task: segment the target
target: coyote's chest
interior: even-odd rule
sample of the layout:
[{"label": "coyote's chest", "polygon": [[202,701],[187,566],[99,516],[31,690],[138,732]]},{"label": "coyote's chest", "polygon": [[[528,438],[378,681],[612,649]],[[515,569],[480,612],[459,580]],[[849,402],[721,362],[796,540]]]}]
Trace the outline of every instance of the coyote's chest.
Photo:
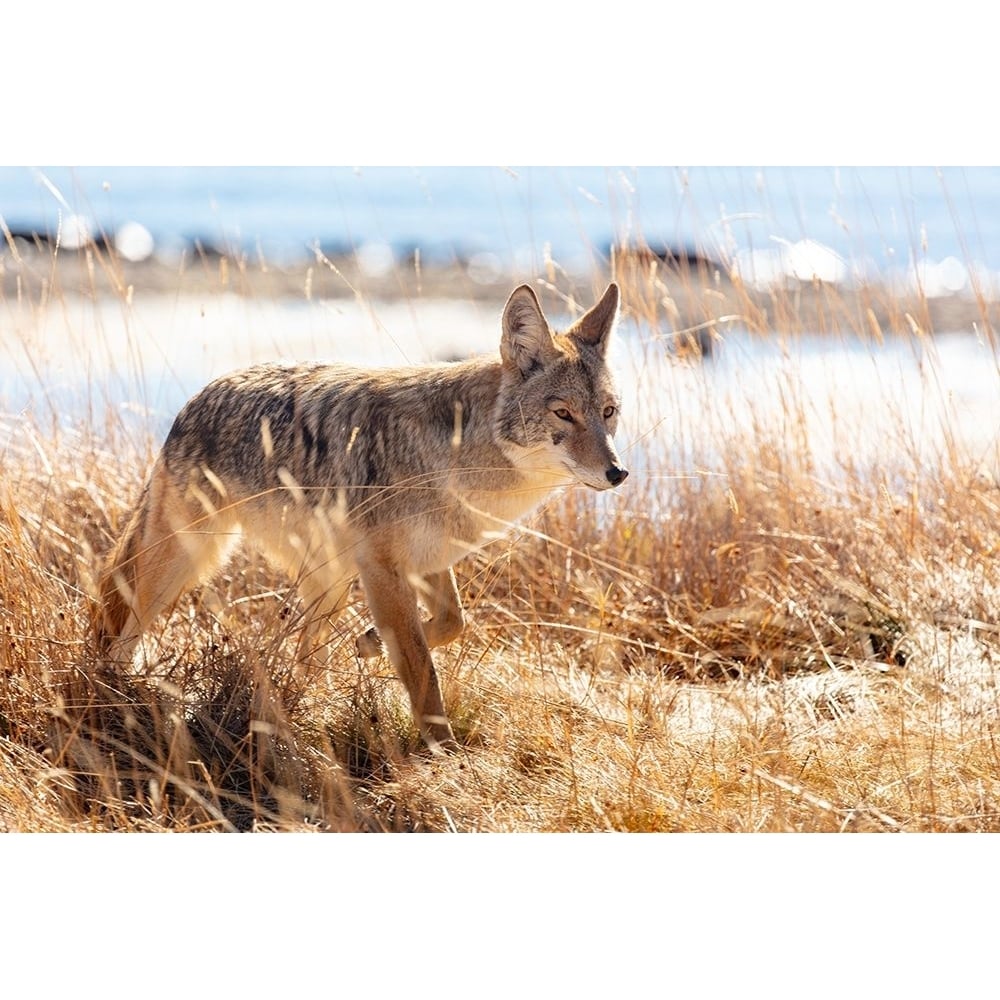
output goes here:
[{"label": "coyote's chest", "polygon": [[431,572],[445,569],[470,553],[507,535],[515,523],[535,509],[551,495],[553,491],[567,482],[566,476],[526,476],[513,472],[504,477],[504,484],[480,485],[474,488],[454,489],[445,493],[441,505],[421,518],[414,518],[407,531],[415,568],[420,572]]}]

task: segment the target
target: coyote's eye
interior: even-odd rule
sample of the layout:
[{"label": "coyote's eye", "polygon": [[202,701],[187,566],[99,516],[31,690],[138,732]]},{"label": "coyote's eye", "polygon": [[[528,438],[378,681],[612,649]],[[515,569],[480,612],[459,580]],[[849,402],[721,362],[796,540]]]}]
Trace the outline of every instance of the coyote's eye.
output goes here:
[{"label": "coyote's eye", "polygon": [[609,405],[604,408],[603,415],[606,420],[610,419],[616,412],[616,407],[612,405]]},{"label": "coyote's eye", "polygon": [[570,422],[574,421],[572,415],[568,409],[564,407],[559,407],[552,410],[555,416],[564,421]]}]

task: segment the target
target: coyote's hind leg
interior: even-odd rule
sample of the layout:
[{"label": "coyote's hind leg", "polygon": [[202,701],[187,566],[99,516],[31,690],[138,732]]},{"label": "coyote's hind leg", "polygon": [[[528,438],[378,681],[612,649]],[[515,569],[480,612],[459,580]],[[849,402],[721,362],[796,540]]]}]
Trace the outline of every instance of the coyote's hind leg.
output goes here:
[{"label": "coyote's hind leg", "polygon": [[97,614],[97,634],[99,650],[123,659],[131,657],[140,638],[160,614],[169,610],[184,593],[205,577],[222,562],[239,532],[233,518],[219,513],[207,514],[202,507],[189,504],[161,468],[156,470],[121,540],[111,554],[101,580],[101,604]]}]

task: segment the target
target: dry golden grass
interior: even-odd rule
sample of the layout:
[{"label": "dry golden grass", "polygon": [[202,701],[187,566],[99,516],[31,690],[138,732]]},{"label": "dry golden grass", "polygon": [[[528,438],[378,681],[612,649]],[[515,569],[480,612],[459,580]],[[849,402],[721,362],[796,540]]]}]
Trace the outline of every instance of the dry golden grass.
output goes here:
[{"label": "dry golden grass", "polygon": [[[350,650],[366,615],[360,597],[328,669],[307,671],[293,661],[299,609],[293,588],[254,557],[240,554],[224,574],[183,601],[149,643],[150,667],[142,672],[97,663],[88,636],[89,605],[98,559],[121,529],[153,451],[152,442],[129,439],[111,418],[68,431],[10,417],[0,429],[4,473],[0,491],[0,829],[12,831],[320,830],[483,831],[990,831],[1000,829],[997,662],[1000,652],[1000,489],[982,470],[947,452],[933,466],[914,461],[899,440],[887,441],[876,468],[842,459],[836,479],[817,472],[797,402],[787,401],[781,429],[734,422],[706,441],[699,426],[678,427],[678,435],[714,456],[714,468],[676,468],[653,447],[612,504],[575,490],[555,499],[521,530],[458,567],[469,624],[462,638],[438,653],[447,703],[464,751],[447,759],[432,758],[419,744],[400,685],[385,662],[359,663]],[[679,329],[678,289],[708,311],[694,323],[720,336],[734,311],[752,333],[794,336],[803,325],[790,291],[764,304],[735,282],[722,301],[710,274],[667,275],[660,264],[617,262],[628,314],[653,332],[642,350],[663,352],[659,337]],[[934,320],[882,299],[877,316],[816,287],[811,299],[828,303],[826,332],[926,337]]]}]

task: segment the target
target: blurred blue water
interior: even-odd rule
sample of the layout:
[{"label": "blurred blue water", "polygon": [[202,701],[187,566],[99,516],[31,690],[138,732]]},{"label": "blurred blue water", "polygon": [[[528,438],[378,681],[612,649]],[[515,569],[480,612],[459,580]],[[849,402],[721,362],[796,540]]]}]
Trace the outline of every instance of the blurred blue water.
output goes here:
[{"label": "blurred blue water", "polygon": [[825,244],[866,272],[892,272],[924,259],[939,261],[951,255],[992,272],[1000,271],[1000,168],[862,167],[514,167],[40,167],[0,167],[0,216],[13,231],[54,230],[71,213],[83,214],[109,235],[127,221],[138,221],[150,231],[161,250],[192,240],[259,253],[273,262],[306,255],[316,243],[336,249],[380,242],[402,251],[417,246],[426,260],[490,252],[502,266],[539,262],[548,247],[557,261],[572,266],[593,261],[613,241],[643,238],[652,245],[695,248],[712,255],[765,249],[808,238]]}]

